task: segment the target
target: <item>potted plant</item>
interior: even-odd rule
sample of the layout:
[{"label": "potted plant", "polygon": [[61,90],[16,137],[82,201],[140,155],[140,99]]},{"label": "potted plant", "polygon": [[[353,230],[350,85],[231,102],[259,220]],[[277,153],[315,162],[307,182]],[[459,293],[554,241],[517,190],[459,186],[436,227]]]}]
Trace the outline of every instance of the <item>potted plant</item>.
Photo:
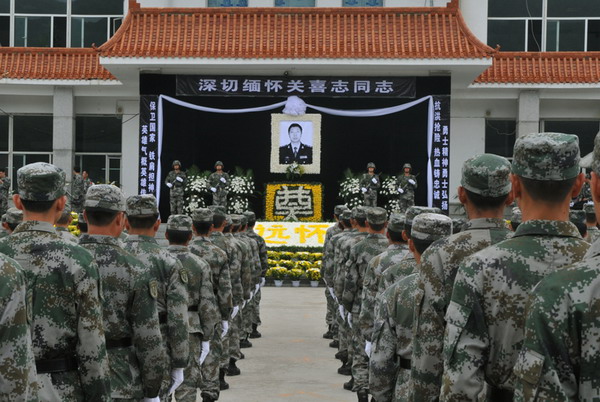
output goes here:
[{"label": "potted plant", "polygon": [[292,284],[292,286],[297,287],[299,287],[300,283],[300,281],[304,275],[304,271],[298,268],[294,268],[288,271],[288,276],[291,280]]},{"label": "potted plant", "polygon": [[269,268],[267,271],[266,276],[273,279],[275,287],[280,287],[283,285],[283,281],[287,275],[288,274],[288,270],[286,268],[278,266],[274,266],[276,267]]},{"label": "potted plant", "polygon": [[306,271],[307,276],[310,281],[311,287],[317,287],[319,286],[319,282],[321,278],[321,274],[319,269],[317,268],[311,268]]}]

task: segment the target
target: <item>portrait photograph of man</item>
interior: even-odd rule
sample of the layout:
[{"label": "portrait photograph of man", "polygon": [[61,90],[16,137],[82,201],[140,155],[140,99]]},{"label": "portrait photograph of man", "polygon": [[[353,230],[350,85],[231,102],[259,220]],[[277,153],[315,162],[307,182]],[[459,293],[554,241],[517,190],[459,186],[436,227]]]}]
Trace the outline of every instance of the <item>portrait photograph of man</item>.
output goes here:
[{"label": "portrait photograph of man", "polygon": [[284,114],[272,114],[271,170],[271,172],[278,173],[285,173],[290,165],[294,164],[302,165],[305,173],[312,173],[316,174],[320,173],[320,138],[321,118],[321,114],[307,114],[300,116],[292,116]]},{"label": "portrait photograph of man", "polygon": [[281,135],[280,144],[285,144],[279,147],[279,164],[291,164],[294,162],[305,165],[308,164],[312,164],[312,154],[313,149],[311,145],[312,141],[312,124],[309,122],[303,122],[305,126],[310,126],[310,134],[304,135],[304,130],[301,123],[292,122],[287,129],[287,136],[283,135],[285,134],[282,129]]}]

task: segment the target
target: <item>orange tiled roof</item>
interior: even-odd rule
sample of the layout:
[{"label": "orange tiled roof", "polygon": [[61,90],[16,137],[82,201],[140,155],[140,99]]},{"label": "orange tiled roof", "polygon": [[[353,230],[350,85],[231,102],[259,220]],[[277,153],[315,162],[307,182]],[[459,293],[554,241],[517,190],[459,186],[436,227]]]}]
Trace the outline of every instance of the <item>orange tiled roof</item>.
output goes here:
[{"label": "orange tiled roof", "polygon": [[0,47],[0,78],[21,79],[64,80],[116,80],[110,73],[100,65],[97,50],[89,48],[14,48]]},{"label": "orange tiled roof", "polygon": [[197,8],[132,8],[118,32],[106,43],[100,47],[101,55],[107,57],[157,57],[192,58],[301,59],[306,58],[329,59],[351,58],[356,59],[414,59],[443,58],[460,59],[487,58],[495,51],[481,42],[469,31],[459,11],[457,1],[453,0],[447,7],[415,8]]},{"label": "orange tiled roof", "polygon": [[600,83],[600,52],[544,52],[540,53],[532,52],[497,52],[493,57],[493,65],[475,80],[475,84],[595,84]]}]

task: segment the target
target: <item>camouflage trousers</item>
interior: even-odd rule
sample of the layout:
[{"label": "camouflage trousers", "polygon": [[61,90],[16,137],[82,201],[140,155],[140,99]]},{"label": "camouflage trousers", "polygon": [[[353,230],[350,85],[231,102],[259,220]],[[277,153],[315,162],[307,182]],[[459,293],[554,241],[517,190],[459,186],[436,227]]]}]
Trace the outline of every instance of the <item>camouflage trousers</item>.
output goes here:
[{"label": "camouflage trousers", "polygon": [[326,315],[325,320],[327,325],[333,325],[334,323],[334,316],[337,312],[337,304],[330,294],[329,290],[325,287],[325,293],[327,305]]},{"label": "camouflage trousers", "polygon": [[219,365],[221,369],[227,369],[229,365],[230,354],[229,350],[230,338],[230,330],[228,330],[228,332],[225,337],[221,338],[220,337],[221,343],[221,354],[219,358]]},{"label": "camouflage trousers", "polygon": [[6,213],[8,208],[8,199],[5,197],[0,197],[0,215],[2,215]]},{"label": "camouflage trousers", "polygon": [[414,194],[412,197],[408,197],[408,198],[403,197],[399,199],[400,207],[400,212],[406,212],[406,210],[410,207],[414,206]]},{"label": "camouflage trousers", "polygon": [[170,213],[171,215],[178,214],[183,214],[183,207],[184,205],[183,194],[180,195],[171,193],[170,198]]},{"label": "camouflage trousers", "polygon": [[364,206],[371,207],[376,207],[377,205],[377,195],[374,196],[370,195],[365,195],[364,198]]},{"label": "camouflage trousers", "polygon": [[394,393],[395,394],[394,401],[412,401],[411,391],[412,389],[411,374],[411,370],[399,367],[398,372]]},{"label": "camouflage trousers", "polygon": [[[352,353],[353,357],[352,364],[352,375],[354,379],[353,391],[358,391],[368,389],[369,385],[369,359],[365,351],[365,340],[359,328],[358,322],[353,324],[353,328],[349,332],[350,346],[353,350]],[[356,314],[357,318],[358,314]]]},{"label": "camouflage trousers", "polygon": [[189,333],[189,353],[190,353],[187,367],[184,370],[184,382],[179,386],[175,392],[175,397],[178,402],[195,402],[196,398],[197,388],[201,387],[202,374],[201,370],[204,368],[204,364],[201,369],[201,367],[198,360],[201,353],[201,347],[202,337],[200,333]]},{"label": "camouflage trousers", "polygon": [[240,308],[240,310],[234,318],[230,320],[229,337],[229,357],[239,361],[241,357],[240,340],[243,322],[243,309]]},{"label": "camouflage trousers", "polygon": [[246,304],[243,309],[242,322],[242,326],[240,330],[240,339],[244,339],[249,334],[252,332],[252,319],[254,312],[254,298],[251,300],[246,302]]},{"label": "camouflage trousers", "polygon": [[48,401],[83,401],[85,398],[77,369],[72,371],[49,373],[37,373],[37,381],[39,388],[38,394],[39,400]]},{"label": "camouflage trousers", "polygon": [[259,290],[255,296],[254,295],[253,302],[255,303],[254,312],[253,310],[252,324],[259,326],[262,324],[260,317],[260,304],[262,292],[262,289],[259,289]]},{"label": "camouflage trousers", "polygon": [[227,194],[215,193],[213,193],[212,196],[213,200],[212,205],[227,207]]}]

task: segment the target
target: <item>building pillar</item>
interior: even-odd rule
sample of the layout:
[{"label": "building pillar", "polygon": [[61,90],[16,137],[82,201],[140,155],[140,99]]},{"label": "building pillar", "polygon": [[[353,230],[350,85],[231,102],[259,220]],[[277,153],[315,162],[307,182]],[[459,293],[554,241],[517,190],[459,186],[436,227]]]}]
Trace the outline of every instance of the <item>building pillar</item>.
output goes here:
[{"label": "building pillar", "polygon": [[64,170],[66,173],[67,181],[70,182],[72,175],[74,158],[75,142],[75,124],[74,101],[73,87],[57,87],[54,88],[53,105],[53,164]]},{"label": "building pillar", "polygon": [[516,134],[518,139],[522,135],[538,132],[539,131],[540,111],[540,100],[539,91],[535,90],[526,90],[519,93],[518,104],[518,113],[517,130]]}]

